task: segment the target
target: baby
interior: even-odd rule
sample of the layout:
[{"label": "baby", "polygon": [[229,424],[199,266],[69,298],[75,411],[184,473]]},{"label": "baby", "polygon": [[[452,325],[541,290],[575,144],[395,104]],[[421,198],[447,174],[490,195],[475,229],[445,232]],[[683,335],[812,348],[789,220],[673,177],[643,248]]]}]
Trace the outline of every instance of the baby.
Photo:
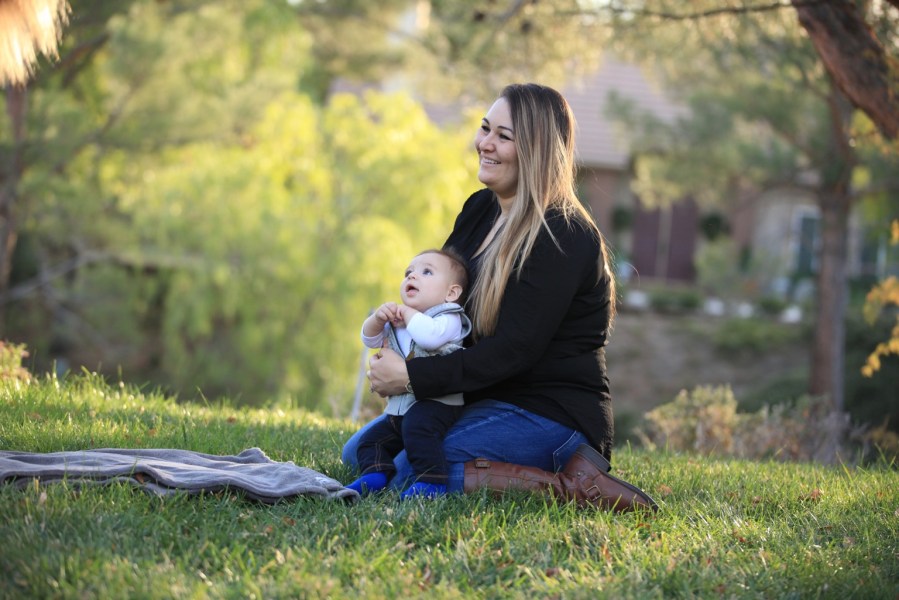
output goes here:
[{"label": "baby", "polygon": [[[400,290],[402,304],[384,302],[362,325],[362,341],[369,348],[381,348],[386,340],[390,348],[409,359],[418,356],[448,353],[462,348],[462,340],[471,332],[471,324],[460,303],[469,281],[464,260],[450,250],[427,250],[414,257],[406,271]],[[393,459],[404,448],[416,479],[400,496],[404,499],[415,497],[435,497],[446,493],[447,467],[443,450],[443,439],[450,426],[458,419],[463,407],[462,393],[437,398],[417,399],[408,383],[405,393],[389,397],[383,418],[372,423],[362,436],[358,449],[358,460],[363,475],[347,486],[363,494],[378,491],[386,487],[395,470]]]}]

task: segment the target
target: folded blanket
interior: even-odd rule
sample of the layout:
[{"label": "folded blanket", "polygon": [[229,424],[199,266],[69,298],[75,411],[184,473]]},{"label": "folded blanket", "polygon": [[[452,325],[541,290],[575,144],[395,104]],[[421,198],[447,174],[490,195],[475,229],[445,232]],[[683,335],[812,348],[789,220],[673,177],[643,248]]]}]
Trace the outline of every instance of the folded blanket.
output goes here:
[{"label": "folded blanket", "polygon": [[247,497],[272,505],[279,500],[301,495],[356,500],[359,493],[342,486],[338,481],[306,467],[300,467],[291,462],[277,462],[269,459],[260,448],[250,448],[235,456],[219,456],[178,449],[103,449],[46,453],[32,453],[13,451],[0,451],[0,483],[8,483],[23,489],[35,479],[45,482],[66,481],[75,484],[105,484],[122,481],[159,495],[167,495],[182,490],[189,493],[212,492],[223,490],[242,490]]}]

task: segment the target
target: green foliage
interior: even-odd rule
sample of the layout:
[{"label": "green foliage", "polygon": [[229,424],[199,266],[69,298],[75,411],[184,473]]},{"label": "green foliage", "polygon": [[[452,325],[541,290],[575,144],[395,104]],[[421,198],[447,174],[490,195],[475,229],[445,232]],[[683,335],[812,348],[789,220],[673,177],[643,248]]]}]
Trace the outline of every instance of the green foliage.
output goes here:
[{"label": "green foliage", "polygon": [[738,250],[735,243],[730,238],[720,238],[713,241],[707,241],[701,244],[697,250],[694,261],[697,275],[697,283],[708,293],[720,298],[729,298],[740,294],[744,275],[740,272]]},{"label": "green foliage", "polygon": [[[516,81],[538,81],[557,86],[576,75],[585,73],[596,66],[609,30],[603,27],[595,27],[596,22],[576,16],[584,9],[582,3],[575,0],[557,0],[551,3],[537,2],[520,2],[512,6],[501,3],[486,3],[476,0],[431,0],[428,26],[415,38],[422,41],[425,51],[413,46],[410,61],[419,90],[435,90],[450,97],[470,96],[492,99],[504,85]],[[433,99],[440,100],[446,97],[432,94]]]},{"label": "green foliage", "polygon": [[699,386],[690,391],[682,390],[675,399],[646,413],[644,430],[639,431],[640,439],[650,448],[664,447],[670,451],[685,451],[755,459],[774,458],[781,460],[821,460],[831,439],[838,439],[838,453],[843,461],[851,462],[859,456],[857,452],[864,440],[863,430],[850,431],[849,415],[833,412],[827,399],[804,396],[795,401],[767,404],[754,413],[737,413],[738,403],[729,386]]},{"label": "green foliage", "polygon": [[646,444],[651,447],[661,446],[674,451],[690,450],[705,453],[718,452],[725,454],[732,452],[734,444],[734,430],[737,420],[736,410],[737,402],[729,386],[715,387],[700,386],[691,391],[682,390],[673,401],[659,406],[645,415],[648,433],[641,436]]},{"label": "green foliage", "polygon": [[830,151],[826,141],[830,125],[822,95],[817,57],[801,30],[793,11],[785,10],[756,15],[734,16],[716,21],[727,26],[725,33],[705,22],[693,24],[672,21],[656,24],[650,37],[635,23],[620,23],[615,38],[616,50],[631,59],[650,63],[665,82],[665,88],[680,102],[684,110],[677,119],[667,121],[651,118],[618,101],[611,110],[637,134],[635,150],[637,154],[635,190],[648,205],[664,204],[689,195],[706,206],[727,204],[741,187],[759,187],[789,181],[812,164],[821,164]]},{"label": "green foliage", "polygon": [[800,327],[784,324],[764,318],[731,318],[723,321],[714,333],[712,341],[717,349],[724,352],[749,356],[764,354],[769,349],[781,347],[806,338],[806,332]]},{"label": "green foliage", "polygon": [[[89,357],[131,379],[154,381],[184,395],[229,396],[243,403],[260,404],[273,398],[344,415],[348,409],[361,350],[359,326],[372,307],[398,296],[398,283],[409,258],[421,248],[441,245],[462,202],[477,186],[470,143],[475,124],[444,131],[430,121],[421,106],[403,94],[336,95],[324,107],[295,90],[298,74],[309,65],[311,40],[286,4],[259,1],[206,3],[180,10],[159,2],[139,1],[107,24],[109,41],[73,87],[57,86],[55,80],[35,91],[32,128],[65,169],[42,159],[29,167],[20,188],[29,208],[26,231],[39,241],[48,263],[75,263],[70,276],[53,281],[53,294],[78,308],[55,322],[55,334],[76,357]],[[64,133],[65,144],[53,146],[57,131]]]},{"label": "green foliage", "polygon": [[679,314],[692,312],[699,308],[702,300],[700,292],[690,287],[667,286],[650,289],[650,306],[655,310],[663,313],[672,314]]},{"label": "green foliage", "polygon": [[899,355],[889,355],[881,358],[880,368],[869,377],[864,375],[858,366],[864,364],[871,348],[875,347],[883,338],[884,333],[889,331],[896,318],[885,314],[872,324],[856,316],[847,320],[846,327],[846,339],[847,347],[845,376],[846,388],[846,407],[857,421],[876,426],[885,424],[892,431],[899,432],[899,404],[896,400],[899,387]]},{"label": "green foliage", "polygon": [[0,340],[0,380],[29,381],[31,378],[29,371],[23,367],[22,361],[29,355],[24,344],[15,344]]},{"label": "green foliage", "polygon": [[775,317],[779,315],[787,308],[789,304],[786,300],[773,296],[763,296],[758,299],[757,304],[762,313],[770,317]]},{"label": "green foliage", "polygon": [[323,98],[336,78],[358,84],[400,81],[416,89],[419,95],[437,104],[453,105],[457,101],[491,101],[505,84],[516,81],[537,81],[559,86],[573,75],[585,73],[596,65],[609,30],[594,19],[578,17],[585,7],[576,0],[558,0],[552,3],[520,2],[510,6],[473,0],[433,0],[426,2],[391,0],[373,3],[362,0],[344,0],[337,2],[289,0],[298,19],[313,35],[313,65],[302,74],[301,86],[315,97]]},{"label": "green foliage", "polygon": [[[899,473],[882,462],[865,469],[689,456],[624,448],[613,453],[614,473],[648,491],[663,507],[658,515],[616,514],[552,504],[539,495],[511,494],[496,500],[485,494],[455,495],[433,502],[400,502],[393,491],[351,505],[303,498],[268,507],[225,494],[157,498],[122,485],[76,490],[69,484],[33,485],[24,490],[0,487],[0,595],[19,598],[246,597],[282,598],[323,597],[541,598],[546,597],[755,597],[892,598],[899,592],[898,527],[894,512],[899,501]],[[349,424],[294,409],[264,411],[223,405],[200,406],[123,385],[108,386],[95,376],[85,375],[63,381],[43,380],[22,389],[0,381],[0,450],[40,452],[98,447],[177,447],[225,455],[256,445],[276,460],[291,460],[342,480],[354,475],[339,462],[339,449],[350,432]]]},{"label": "green foliage", "polygon": [[[867,295],[863,309],[865,320],[870,324],[876,323],[882,314],[888,312],[895,312],[899,306],[899,278],[890,275],[872,288]],[[899,314],[897,314],[890,330],[886,341],[878,343],[867,359],[862,371],[866,377],[870,377],[881,368],[883,358],[899,356]],[[891,243],[895,245],[899,244],[899,220],[893,220],[891,224]]]}]

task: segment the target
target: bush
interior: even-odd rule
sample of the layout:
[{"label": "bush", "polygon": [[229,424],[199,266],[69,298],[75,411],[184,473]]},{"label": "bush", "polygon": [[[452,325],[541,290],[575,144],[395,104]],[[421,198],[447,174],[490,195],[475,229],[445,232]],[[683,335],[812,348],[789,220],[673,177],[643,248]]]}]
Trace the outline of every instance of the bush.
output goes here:
[{"label": "bush", "polygon": [[730,453],[734,443],[733,435],[736,425],[737,417],[736,412],[737,402],[729,386],[700,386],[689,392],[682,390],[672,402],[659,406],[646,414],[647,428],[646,434],[638,429],[638,435],[646,445],[652,447],[663,446],[673,450],[690,450],[707,454],[715,452]]},{"label": "bush", "polygon": [[763,319],[750,318],[746,319],[730,319],[722,323],[713,336],[713,343],[717,349],[734,354],[744,353],[749,354],[761,354],[774,347],[780,347],[799,340],[804,336],[801,328],[793,327]]},{"label": "bush", "polygon": [[862,370],[869,352],[883,339],[883,331],[889,331],[895,320],[888,315],[881,315],[878,321],[869,325],[856,315],[846,321],[845,391],[845,405],[855,421],[876,425],[888,418],[888,428],[899,434],[899,403],[897,399],[899,387],[899,355],[889,355],[882,357],[880,369],[868,377],[863,376]]},{"label": "bush", "polygon": [[0,340],[0,380],[16,380],[26,382],[31,381],[31,375],[27,369],[22,366],[22,360],[29,355],[24,344],[15,344]]},{"label": "bush", "polygon": [[821,398],[805,396],[792,403],[784,403],[763,407],[755,413],[737,413],[737,402],[729,386],[700,386],[689,392],[683,389],[672,402],[660,406],[645,415],[645,429],[637,430],[637,435],[645,445],[651,448],[664,447],[673,451],[688,451],[706,454],[718,454],[750,459],[771,458],[786,460],[827,461],[832,457],[835,444],[837,454],[844,459],[850,456],[849,442],[863,441],[862,431],[851,429],[849,415],[831,410],[829,403]]},{"label": "bush", "polygon": [[771,317],[778,317],[786,309],[789,304],[786,300],[773,296],[762,296],[757,302],[759,310],[765,315]]},{"label": "bush", "polygon": [[657,312],[669,314],[681,314],[695,311],[700,307],[702,300],[700,293],[693,289],[668,287],[670,288],[657,289],[650,292],[650,305]]}]

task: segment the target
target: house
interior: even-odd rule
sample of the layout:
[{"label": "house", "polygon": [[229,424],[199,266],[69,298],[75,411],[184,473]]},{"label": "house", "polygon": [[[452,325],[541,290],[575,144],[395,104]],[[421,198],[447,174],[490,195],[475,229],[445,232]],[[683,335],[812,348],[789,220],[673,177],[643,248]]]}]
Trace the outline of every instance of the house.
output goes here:
[{"label": "house", "polygon": [[[571,105],[578,123],[579,195],[591,208],[614,251],[623,277],[638,275],[641,281],[652,280],[689,283],[696,281],[696,256],[706,241],[706,232],[723,222],[736,248],[751,261],[759,275],[755,290],[758,294],[805,299],[812,294],[813,276],[817,269],[816,249],[819,242],[819,210],[814,197],[798,187],[781,187],[753,197],[735,199],[729,206],[716,209],[701,209],[691,198],[684,198],[664,208],[645,208],[630,189],[632,157],[626,134],[607,113],[609,94],[632,100],[640,108],[669,123],[684,111],[638,66],[606,57],[596,72],[565,87],[562,91]],[[847,271],[850,276],[883,276],[887,256],[885,238],[880,242],[866,241],[862,219],[854,213],[851,219]]]},{"label": "house", "polygon": [[615,251],[618,261],[626,263],[643,278],[684,281],[692,281],[695,276],[693,260],[698,234],[699,210],[690,198],[679,201],[664,209],[645,209],[630,190],[631,156],[626,133],[606,114],[608,97],[613,92],[636,103],[639,107],[670,123],[684,110],[664,94],[638,66],[607,57],[596,72],[584,79],[568,85],[563,91],[571,106],[578,123],[578,148],[580,196],[590,206],[604,233]]}]

